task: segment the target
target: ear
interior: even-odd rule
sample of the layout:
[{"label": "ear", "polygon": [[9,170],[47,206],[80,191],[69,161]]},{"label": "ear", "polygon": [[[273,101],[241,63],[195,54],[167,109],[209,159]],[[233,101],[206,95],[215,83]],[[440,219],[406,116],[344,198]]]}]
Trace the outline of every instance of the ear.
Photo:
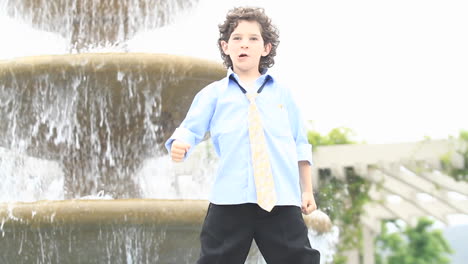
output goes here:
[{"label": "ear", "polygon": [[272,44],[271,43],[267,43],[264,47],[264,52],[263,50],[262,55],[263,57],[268,55],[270,53],[272,46]]},{"label": "ear", "polygon": [[226,41],[222,40],[220,42],[223,52],[227,55],[229,55],[228,48],[228,43]]}]

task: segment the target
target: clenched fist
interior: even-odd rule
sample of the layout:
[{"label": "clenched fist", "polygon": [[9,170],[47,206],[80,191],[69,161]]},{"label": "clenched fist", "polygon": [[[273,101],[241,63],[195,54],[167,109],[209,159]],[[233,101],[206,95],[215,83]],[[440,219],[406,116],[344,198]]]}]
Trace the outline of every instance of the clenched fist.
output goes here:
[{"label": "clenched fist", "polygon": [[176,140],[172,142],[171,151],[171,157],[173,161],[178,162],[184,161],[183,160],[184,158],[186,153],[187,153],[191,146],[190,145],[185,143],[178,140]]},{"label": "clenched fist", "polygon": [[303,192],[302,195],[302,213],[306,215],[310,214],[311,213],[317,209],[317,208],[314,196],[312,192]]}]

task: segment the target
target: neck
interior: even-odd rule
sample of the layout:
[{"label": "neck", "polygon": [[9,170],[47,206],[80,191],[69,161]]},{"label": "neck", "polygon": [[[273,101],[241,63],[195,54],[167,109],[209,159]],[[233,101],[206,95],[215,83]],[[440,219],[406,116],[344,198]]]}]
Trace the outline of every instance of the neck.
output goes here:
[{"label": "neck", "polygon": [[261,75],[258,71],[254,71],[256,72],[236,72],[241,82],[242,82],[249,85],[254,83]]}]

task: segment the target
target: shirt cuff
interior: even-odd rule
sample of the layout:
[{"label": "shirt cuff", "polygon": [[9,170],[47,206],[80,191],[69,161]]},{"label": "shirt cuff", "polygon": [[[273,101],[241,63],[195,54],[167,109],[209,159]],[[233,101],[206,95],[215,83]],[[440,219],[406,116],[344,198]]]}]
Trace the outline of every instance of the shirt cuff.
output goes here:
[{"label": "shirt cuff", "polygon": [[310,165],[313,165],[312,160],[312,145],[310,144],[302,144],[297,146],[297,151],[298,161],[309,161]]},{"label": "shirt cuff", "polygon": [[174,140],[179,140],[190,145],[189,151],[188,151],[185,156],[186,158],[193,149],[193,146],[195,146],[196,139],[196,135],[189,130],[188,129],[179,127],[180,128],[176,128],[176,129],[170,138],[166,141],[165,146],[169,153],[170,153],[172,144]]}]

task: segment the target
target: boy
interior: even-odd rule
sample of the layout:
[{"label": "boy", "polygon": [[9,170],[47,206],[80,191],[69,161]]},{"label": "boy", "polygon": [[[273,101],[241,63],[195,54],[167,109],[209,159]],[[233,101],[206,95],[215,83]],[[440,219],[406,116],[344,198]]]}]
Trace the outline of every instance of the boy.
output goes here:
[{"label": "boy", "polygon": [[301,213],[309,214],[316,209],[311,178],[311,147],[308,143],[305,130],[300,120],[299,111],[288,90],[278,83],[274,77],[267,73],[267,69],[273,66],[277,47],[279,43],[277,30],[261,8],[234,8],[228,12],[225,23],[219,25],[220,35],[218,45],[225,65],[228,69],[227,77],[207,86],[196,95],[185,119],[166,143],[173,161],[179,162],[184,160],[190,153],[194,146],[202,140],[206,132],[210,131],[211,137],[215,150],[220,158],[220,163],[210,197],[210,204],[201,232],[201,253],[197,264],[240,264],[245,263],[253,238],[268,264],[319,264],[320,255],[318,251],[311,248],[307,235],[307,230]]}]

